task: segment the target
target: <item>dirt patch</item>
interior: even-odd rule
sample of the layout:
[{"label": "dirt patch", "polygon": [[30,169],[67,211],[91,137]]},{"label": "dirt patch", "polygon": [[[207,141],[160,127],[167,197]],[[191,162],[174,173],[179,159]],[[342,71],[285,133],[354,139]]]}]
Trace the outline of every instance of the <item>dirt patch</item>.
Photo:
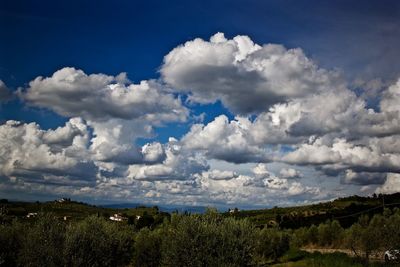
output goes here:
[{"label": "dirt patch", "polygon": [[[326,248],[302,248],[301,250],[312,253],[315,252],[319,252],[323,254],[339,252],[342,253],[344,253],[352,257],[357,257],[357,256],[352,250],[348,249],[327,248]],[[384,252],[377,252],[370,255],[370,259],[376,261],[383,261],[384,259]],[[357,254],[360,256],[364,255],[363,254],[362,252],[358,251],[357,250]]]}]

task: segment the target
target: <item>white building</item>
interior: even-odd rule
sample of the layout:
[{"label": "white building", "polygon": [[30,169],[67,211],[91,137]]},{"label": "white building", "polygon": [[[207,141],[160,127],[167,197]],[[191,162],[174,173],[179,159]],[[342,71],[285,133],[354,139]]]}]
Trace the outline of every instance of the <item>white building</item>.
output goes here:
[{"label": "white building", "polygon": [[121,222],[122,221],[127,220],[127,218],[122,216],[123,215],[118,214],[114,214],[114,215],[109,217],[110,220],[115,221]]},{"label": "white building", "polygon": [[37,215],[37,213],[36,212],[33,212],[29,213],[25,216],[28,218],[36,217]]}]

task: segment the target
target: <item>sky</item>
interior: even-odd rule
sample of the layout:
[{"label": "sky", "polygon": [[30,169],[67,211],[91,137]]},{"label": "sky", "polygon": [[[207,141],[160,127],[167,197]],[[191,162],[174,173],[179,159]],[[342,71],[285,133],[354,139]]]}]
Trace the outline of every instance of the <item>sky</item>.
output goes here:
[{"label": "sky", "polygon": [[0,5],[0,197],[19,200],[49,200],[66,197],[95,204],[132,202],[153,205],[179,205],[252,208],[308,204],[350,195],[367,195],[400,191],[400,24],[400,3],[396,1],[257,1],[253,0],[189,1],[15,1],[4,0]]}]

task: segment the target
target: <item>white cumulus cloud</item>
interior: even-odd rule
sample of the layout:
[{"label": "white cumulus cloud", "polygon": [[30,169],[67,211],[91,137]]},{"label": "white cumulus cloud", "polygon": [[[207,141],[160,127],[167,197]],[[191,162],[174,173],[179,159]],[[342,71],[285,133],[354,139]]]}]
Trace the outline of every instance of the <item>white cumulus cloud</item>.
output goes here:
[{"label": "white cumulus cloud", "polygon": [[180,99],[164,91],[162,87],[154,81],[143,81],[138,84],[133,84],[125,79],[121,79],[121,75],[115,77],[103,74],[93,74],[87,75],[81,70],[73,68],[64,68],[57,71],[50,77],[38,77],[29,83],[28,90],[19,94],[31,105],[48,108],[56,112],[61,115],[69,117],[75,116],[79,116],[85,119],[95,121],[103,121],[111,118],[128,119],[132,119],[139,118],[151,121],[184,121],[188,114],[187,109],[182,106]]},{"label": "white cumulus cloud", "polygon": [[313,61],[306,57],[301,49],[287,49],[281,45],[269,44],[261,46],[255,43],[247,36],[237,36],[232,39],[226,39],[222,33],[217,33],[208,41],[197,38],[177,47],[166,55],[161,70],[162,78],[171,86],[181,91],[190,93],[190,100],[201,103],[211,103],[219,99],[227,107],[233,112],[242,114],[253,113],[266,110],[275,103],[284,102],[289,99],[303,97],[330,88],[339,86],[341,82],[336,73],[330,72],[318,67]]}]

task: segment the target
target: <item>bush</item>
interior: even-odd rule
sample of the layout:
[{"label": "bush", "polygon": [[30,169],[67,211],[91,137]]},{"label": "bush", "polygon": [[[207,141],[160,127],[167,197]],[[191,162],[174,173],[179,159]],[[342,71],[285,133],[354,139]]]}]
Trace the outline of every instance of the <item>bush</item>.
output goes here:
[{"label": "bush", "polygon": [[135,265],[133,266],[150,267],[160,266],[161,254],[161,249],[162,237],[163,233],[162,229],[158,229],[152,231],[147,228],[142,228],[135,238],[133,263]]},{"label": "bush", "polygon": [[133,246],[133,240],[131,231],[127,226],[116,223],[106,221],[105,219],[92,216],[79,223],[73,224],[70,225],[67,230],[64,255],[67,266],[120,266],[125,265],[130,262]]},{"label": "bush", "polygon": [[25,229],[22,224],[18,223],[17,221],[13,221],[11,225],[0,225],[0,266],[6,266],[10,267],[17,266],[17,262],[18,254],[22,246],[23,240],[24,235],[25,237]]},{"label": "bush", "polygon": [[171,223],[167,226],[162,246],[162,264],[166,266],[246,266],[250,264],[255,247],[255,228],[246,220],[235,220],[231,218],[222,218],[217,212],[209,211],[204,215],[191,215],[187,216],[174,214],[171,219]]},{"label": "bush", "polygon": [[65,226],[63,222],[50,213],[38,215],[38,219],[32,227],[28,228],[26,234],[22,240],[22,246],[18,260],[20,265],[25,266],[64,266],[63,254]]},{"label": "bush", "polygon": [[[382,241],[382,233],[381,233],[383,225],[380,224],[380,218],[376,217],[372,220],[370,222],[368,216],[360,216],[358,223],[353,224],[350,228],[346,230],[346,234],[347,246],[351,249],[360,257],[364,259],[365,264],[368,264],[370,255],[381,247]],[[358,254],[361,252],[363,254]]]},{"label": "bush", "polygon": [[308,241],[306,235],[307,237],[307,231],[308,229],[304,227],[300,228],[299,228],[293,231],[291,237],[291,247],[298,248],[299,248],[305,245]]},{"label": "bush", "polygon": [[267,259],[271,259],[275,261],[289,250],[290,239],[288,234],[284,232],[274,228],[266,228],[261,230],[259,234],[258,241],[257,252],[260,257]]},{"label": "bush", "polygon": [[251,223],[246,220],[239,220],[232,218],[227,218],[222,223],[218,225],[217,230],[221,237],[221,242],[219,245],[217,244],[218,253],[221,260],[222,266],[245,266],[249,265],[252,261],[252,257],[254,254],[256,246],[257,230]]},{"label": "bush", "polygon": [[318,236],[318,227],[314,225],[313,225],[308,229],[307,234],[307,242],[305,243],[313,244],[317,244],[319,239]]},{"label": "bush", "polygon": [[381,228],[383,244],[382,244],[384,249],[396,248],[400,248],[400,210],[396,208],[391,216],[386,218],[385,219],[381,226]]}]

